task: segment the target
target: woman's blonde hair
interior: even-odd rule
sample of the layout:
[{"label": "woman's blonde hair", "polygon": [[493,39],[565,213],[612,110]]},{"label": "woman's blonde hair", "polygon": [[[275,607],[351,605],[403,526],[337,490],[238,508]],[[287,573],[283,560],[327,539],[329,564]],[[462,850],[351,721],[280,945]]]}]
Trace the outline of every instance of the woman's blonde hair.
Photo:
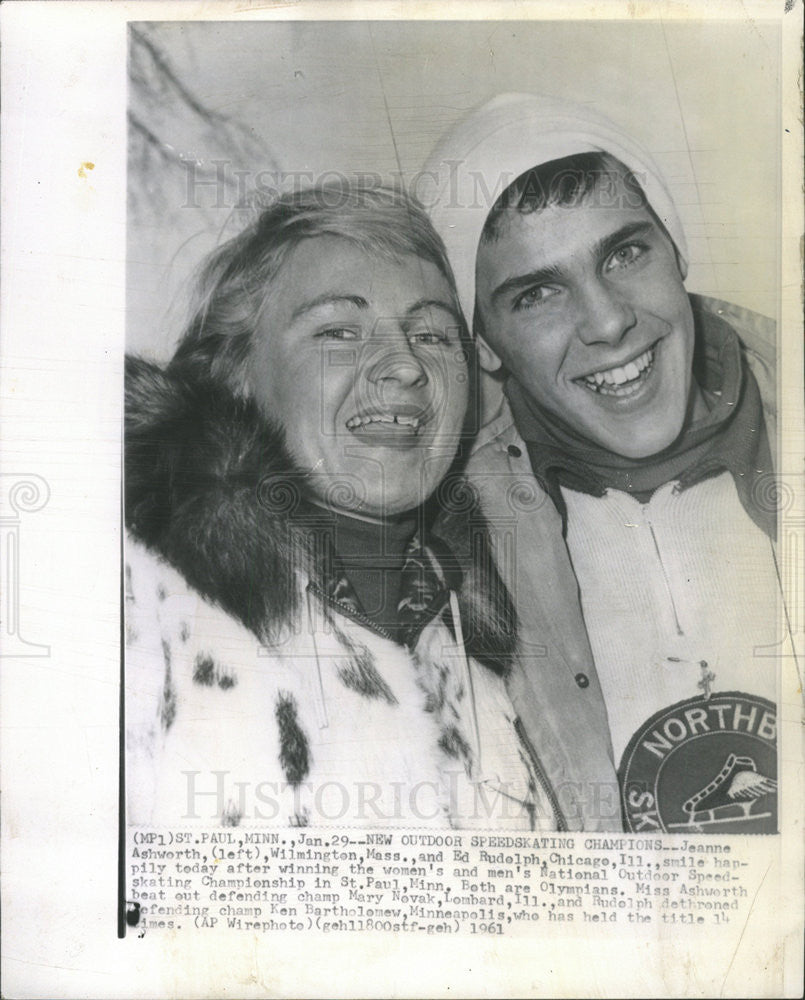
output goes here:
[{"label": "woman's blonde hair", "polygon": [[[448,280],[460,316],[453,275],[441,240],[422,207],[402,191],[389,188],[342,184],[335,186],[321,185],[282,196],[265,209],[244,231],[212,252],[199,270],[191,316],[170,365],[171,369],[226,385],[237,395],[244,394],[245,372],[261,310],[272,285],[290,252],[304,239],[327,235],[349,240],[366,251],[395,259],[410,254],[435,264]],[[468,342],[470,337],[462,322],[461,337]]]}]

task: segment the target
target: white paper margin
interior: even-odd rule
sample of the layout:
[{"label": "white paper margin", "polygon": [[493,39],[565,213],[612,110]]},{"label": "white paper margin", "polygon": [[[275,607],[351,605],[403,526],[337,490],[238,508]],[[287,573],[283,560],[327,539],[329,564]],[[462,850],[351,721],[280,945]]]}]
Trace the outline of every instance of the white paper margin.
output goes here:
[{"label": "white paper margin", "polygon": [[[562,947],[513,940],[372,938],[244,937],[214,945],[208,937],[116,939],[119,622],[119,490],[125,258],[125,92],[127,20],[309,18],[572,18],[576,17],[726,19],[781,19],[785,23],[783,77],[784,210],[781,215],[783,362],[779,374],[785,402],[783,472],[800,475],[803,455],[801,266],[798,245],[802,230],[800,53],[802,5],[717,3],[372,3],[14,3],[2,7],[3,46],[2,191],[2,474],[41,477],[50,491],[36,511],[36,486],[19,524],[19,630],[27,642],[51,647],[48,655],[2,658],[3,914],[3,995],[9,997],[286,996],[799,996],[802,976],[802,695],[791,664],[784,664],[781,742],[786,771],[782,839],[745,926],[735,928],[734,951],[714,953],[707,935],[680,936],[675,948],[658,949],[577,929]],[[805,533],[800,485],[796,507],[787,516],[799,549],[800,571],[785,567],[790,600],[802,602],[802,555]],[[775,959],[758,969],[759,955]],[[802,651],[802,614],[796,638]]]}]

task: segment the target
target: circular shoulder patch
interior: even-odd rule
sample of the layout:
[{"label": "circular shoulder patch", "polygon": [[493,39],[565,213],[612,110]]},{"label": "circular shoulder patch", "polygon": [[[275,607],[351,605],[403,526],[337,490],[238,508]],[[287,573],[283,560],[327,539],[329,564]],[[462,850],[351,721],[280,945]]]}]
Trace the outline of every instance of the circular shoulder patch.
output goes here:
[{"label": "circular shoulder patch", "polygon": [[776,708],[770,700],[740,692],[725,692],[706,698],[699,696],[678,703],[653,715],[632,737],[624,753],[618,774],[625,831],[630,832],[706,833],[777,833],[777,810]]}]

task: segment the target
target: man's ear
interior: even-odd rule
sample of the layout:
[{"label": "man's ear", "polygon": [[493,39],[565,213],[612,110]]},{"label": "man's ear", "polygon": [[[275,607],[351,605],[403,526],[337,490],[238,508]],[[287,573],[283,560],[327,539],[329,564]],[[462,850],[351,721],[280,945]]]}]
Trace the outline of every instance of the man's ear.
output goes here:
[{"label": "man's ear", "polygon": [[502,367],[502,361],[486,341],[480,334],[476,334],[477,345],[479,361],[483,370],[490,373],[497,371]]}]

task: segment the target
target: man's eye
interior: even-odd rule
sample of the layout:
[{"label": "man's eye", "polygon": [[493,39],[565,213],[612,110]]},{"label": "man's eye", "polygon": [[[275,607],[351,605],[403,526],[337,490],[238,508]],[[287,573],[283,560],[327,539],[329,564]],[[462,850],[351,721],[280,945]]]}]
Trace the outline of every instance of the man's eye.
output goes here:
[{"label": "man's eye", "polygon": [[551,286],[543,285],[537,285],[527,290],[518,296],[514,302],[514,309],[526,309],[540,304],[549,298],[558,293],[558,289]]},{"label": "man's eye", "polygon": [[358,338],[359,334],[357,330],[353,328],[341,327],[327,327],[317,332],[315,336],[319,338],[326,338],[340,340],[353,340]]},{"label": "man's eye", "polygon": [[616,270],[629,267],[642,257],[647,248],[641,244],[634,243],[620,247],[611,254],[605,266],[606,271]]}]

